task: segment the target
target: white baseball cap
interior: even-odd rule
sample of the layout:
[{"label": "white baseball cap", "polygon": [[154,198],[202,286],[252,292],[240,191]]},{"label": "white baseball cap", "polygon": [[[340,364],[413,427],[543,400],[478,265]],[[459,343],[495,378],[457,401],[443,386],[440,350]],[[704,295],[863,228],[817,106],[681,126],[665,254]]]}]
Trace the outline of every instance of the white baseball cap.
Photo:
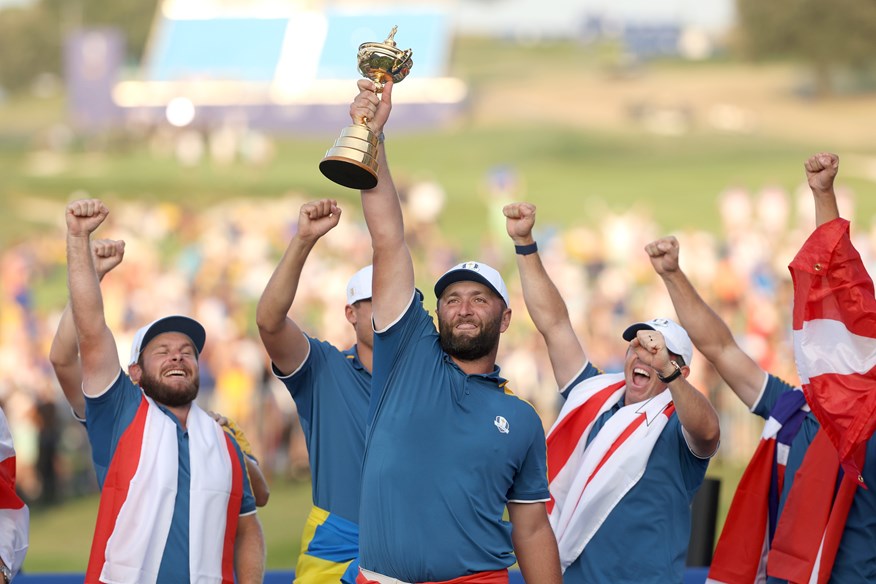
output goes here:
[{"label": "white baseball cap", "polygon": [[660,332],[663,336],[666,342],[666,346],[669,351],[683,358],[685,365],[690,366],[693,354],[693,345],[686,331],[678,324],[672,320],[664,318],[656,318],[649,321],[637,323],[630,326],[624,331],[623,336],[624,340],[629,341],[636,337],[636,333],[640,330],[654,330]]},{"label": "white baseball cap", "polygon": [[462,281],[474,281],[485,285],[489,288],[505,302],[506,307],[510,306],[508,291],[504,281],[498,271],[483,263],[470,261],[459,264],[449,270],[439,278],[434,287],[435,295],[439,300],[445,289],[451,284]]},{"label": "white baseball cap", "polygon": [[373,267],[370,265],[361,269],[352,276],[347,284],[346,291],[347,304],[352,305],[358,301],[372,298],[372,279]]},{"label": "white baseball cap", "polygon": [[136,364],[144,347],[158,335],[169,332],[178,332],[186,335],[192,340],[199,354],[203,351],[206,339],[206,332],[202,325],[193,319],[179,315],[173,315],[158,319],[139,329],[135,335],[131,348],[131,353],[128,366]]}]

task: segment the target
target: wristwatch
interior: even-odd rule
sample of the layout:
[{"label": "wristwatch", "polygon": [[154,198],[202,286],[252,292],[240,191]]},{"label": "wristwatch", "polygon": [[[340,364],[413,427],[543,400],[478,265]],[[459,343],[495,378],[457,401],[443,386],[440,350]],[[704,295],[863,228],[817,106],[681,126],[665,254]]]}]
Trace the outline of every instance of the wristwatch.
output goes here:
[{"label": "wristwatch", "polygon": [[13,575],[11,569],[4,564],[0,560],[0,576],[2,576],[4,584],[9,584],[12,580]]},{"label": "wristwatch", "polygon": [[677,362],[670,360],[670,364],[673,366],[674,370],[671,374],[665,377],[658,372],[657,376],[659,380],[663,383],[667,384],[673,381],[679,377],[682,373],[681,369]]}]

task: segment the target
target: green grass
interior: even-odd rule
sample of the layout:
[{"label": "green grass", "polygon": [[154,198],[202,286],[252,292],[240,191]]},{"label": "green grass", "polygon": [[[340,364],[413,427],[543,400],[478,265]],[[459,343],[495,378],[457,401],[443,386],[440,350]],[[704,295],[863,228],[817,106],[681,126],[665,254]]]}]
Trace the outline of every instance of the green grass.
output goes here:
[{"label": "green grass", "polygon": [[[27,572],[84,572],[86,568],[97,511],[98,496],[91,496],[70,501],[61,506],[34,510],[31,517],[30,544],[24,567]],[[301,531],[311,505],[310,482],[291,482],[271,481],[271,495],[268,505],[258,512],[264,531],[267,548],[267,567],[272,570],[283,569],[293,569],[299,552]]]}]

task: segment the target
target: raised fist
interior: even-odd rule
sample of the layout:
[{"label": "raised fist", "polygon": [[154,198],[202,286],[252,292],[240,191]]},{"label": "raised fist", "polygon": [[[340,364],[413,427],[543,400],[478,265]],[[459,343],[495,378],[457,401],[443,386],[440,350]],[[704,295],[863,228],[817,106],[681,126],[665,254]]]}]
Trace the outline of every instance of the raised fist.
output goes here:
[{"label": "raised fist", "polygon": [[96,230],[99,225],[103,223],[109,212],[108,208],[98,199],[84,199],[75,201],[69,204],[66,209],[66,221],[69,234],[76,237],[88,236]]}]

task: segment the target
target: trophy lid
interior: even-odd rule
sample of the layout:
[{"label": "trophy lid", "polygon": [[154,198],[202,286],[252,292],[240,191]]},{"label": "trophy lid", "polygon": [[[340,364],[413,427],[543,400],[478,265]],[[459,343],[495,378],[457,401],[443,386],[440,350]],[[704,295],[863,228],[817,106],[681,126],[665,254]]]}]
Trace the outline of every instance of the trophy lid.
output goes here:
[{"label": "trophy lid", "polygon": [[380,85],[391,77],[396,84],[405,78],[413,65],[411,49],[402,50],[398,48],[394,39],[398,26],[394,26],[384,42],[369,42],[363,43],[359,46],[358,63],[360,72]]}]

